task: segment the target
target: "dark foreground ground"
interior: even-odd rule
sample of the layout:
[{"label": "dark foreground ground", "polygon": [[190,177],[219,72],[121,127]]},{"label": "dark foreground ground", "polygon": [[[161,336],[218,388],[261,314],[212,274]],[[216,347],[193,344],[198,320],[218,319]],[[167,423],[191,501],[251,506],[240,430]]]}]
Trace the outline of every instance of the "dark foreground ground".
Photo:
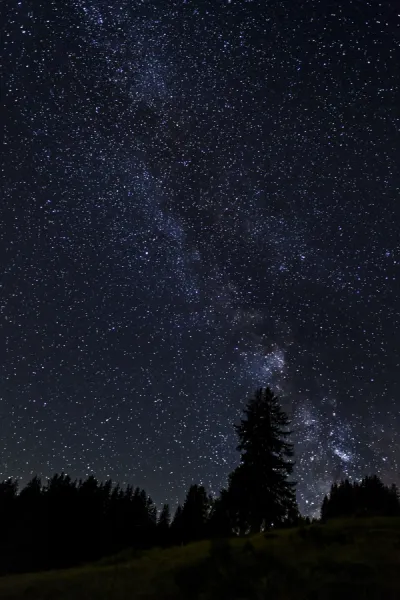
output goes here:
[{"label": "dark foreground ground", "polygon": [[175,599],[206,600],[264,600],[375,599],[400,600],[400,519],[357,519],[257,535],[248,539],[238,539],[227,542],[202,542],[165,550],[155,549],[134,557],[127,553],[81,568],[43,573],[0,577],[0,599],[93,600],[101,599],[130,600],[140,599],[169,600]]}]

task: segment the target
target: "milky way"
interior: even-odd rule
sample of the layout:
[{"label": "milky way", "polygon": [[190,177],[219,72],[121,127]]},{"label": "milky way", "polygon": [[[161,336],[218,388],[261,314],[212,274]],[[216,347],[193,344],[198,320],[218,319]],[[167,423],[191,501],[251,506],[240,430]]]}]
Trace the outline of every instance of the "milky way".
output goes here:
[{"label": "milky way", "polygon": [[24,0],[5,3],[3,96],[6,104],[1,207],[1,336],[0,355],[1,435],[0,476],[26,479],[35,473],[45,477],[63,470],[76,477],[88,474],[145,487],[157,502],[181,500],[190,482],[200,482],[216,494],[238,461],[233,425],[250,393],[259,386],[271,384],[292,416],[296,448],[298,497],[301,509],[313,515],[332,480],[377,472],[387,481],[398,481],[399,443],[399,169],[399,16],[392,2],[244,1]]}]

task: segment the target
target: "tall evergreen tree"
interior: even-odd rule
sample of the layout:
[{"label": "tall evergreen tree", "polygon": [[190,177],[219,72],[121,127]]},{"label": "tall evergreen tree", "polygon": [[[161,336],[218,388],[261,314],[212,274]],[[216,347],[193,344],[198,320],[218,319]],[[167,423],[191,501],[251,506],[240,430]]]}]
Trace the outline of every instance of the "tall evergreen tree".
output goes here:
[{"label": "tall evergreen tree", "polygon": [[205,527],[208,516],[209,508],[209,500],[205,488],[196,484],[191,486],[188,491],[182,510],[182,515],[183,541],[187,542],[200,539],[205,537]]},{"label": "tall evergreen tree", "polygon": [[322,521],[325,521],[329,516],[329,500],[327,495],[325,495],[321,506],[321,517]]},{"label": "tall evergreen tree", "polygon": [[183,535],[184,531],[183,524],[183,520],[182,516],[183,510],[182,505],[178,504],[172,521],[170,530],[171,536],[173,543],[178,544],[183,543]]},{"label": "tall evergreen tree", "polygon": [[158,520],[158,524],[157,522],[158,527],[164,530],[165,530],[169,529],[171,520],[169,504],[164,504],[159,517]]},{"label": "tall evergreen tree", "polygon": [[239,439],[238,449],[241,453],[241,463],[234,472],[230,475],[228,493],[231,514],[234,518],[233,527],[237,532],[258,531],[263,528],[280,525],[296,518],[298,513],[295,495],[295,484],[288,479],[293,470],[294,464],[291,459],[293,455],[293,445],[288,441],[291,434],[289,418],[280,405],[278,399],[270,389],[258,389],[254,396],[248,403],[244,411],[245,417],[235,428]]},{"label": "tall evergreen tree", "polygon": [[226,489],[222,489],[219,497],[214,499],[211,504],[209,516],[207,524],[207,537],[218,538],[230,537],[232,534],[232,519],[229,493]]},{"label": "tall evergreen tree", "polygon": [[158,519],[157,524],[157,538],[159,543],[164,546],[168,545],[170,541],[171,536],[170,535],[171,516],[170,511],[169,504],[164,504]]}]

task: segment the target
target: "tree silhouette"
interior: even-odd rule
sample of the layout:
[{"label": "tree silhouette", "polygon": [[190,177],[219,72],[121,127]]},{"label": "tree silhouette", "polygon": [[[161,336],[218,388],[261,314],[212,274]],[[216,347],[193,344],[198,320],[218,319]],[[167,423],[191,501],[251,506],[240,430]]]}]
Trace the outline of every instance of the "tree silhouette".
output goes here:
[{"label": "tree silhouette", "polygon": [[158,522],[158,527],[162,530],[168,530],[170,526],[171,519],[170,512],[169,504],[164,504],[159,517]]},{"label": "tree silhouette", "polygon": [[355,481],[351,483],[347,480],[342,481],[340,484],[334,483],[331,487],[329,495],[325,496],[321,508],[321,518],[325,520],[336,517],[372,515],[393,516],[400,514],[400,502],[397,488],[395,485],[389,486],[385,486],[381,480],[376,475],[364,477],[360,482]]},{"label": "tree silhouette", "polygon": [[183,510],[182,506],[178,503],[171,525],[171,538],[174,544],[179,544],[183,543],[183,537],[184,531],[182,514]]},{"label": "tree silhouette", "polygon": [[212,538],[222,538],[232,536],[232,522],[234,519],[231,508],[228,490],[223,489],[218,498],[213,499],[210,510],[208,523],[207,526],[208,536]]},{"label": "tree silhouette", "polygon": [[157,524],[157,535],[159,543],[164,546],[170,542],[170,534],[171,518],[169,504],[164,504],[158,519]]},{"label": "tree silhouette", "polygon": [[205,528],[208,516],[209,508],[209,500],[205,488],[196,484],[190,487],[187,494],[182,510],[181,516],[183,533],[183,541],[186,542],[201,539],[205,537]]},{"label": "tree silhouette", "polygon": [[113,486],[110,480],[100,484],[92,475],[85,480],[75,481],[62,472],[53,476],[43,485],[38,477],[34,477],[17,495],[18,486],[15,480],[0,481],[0,508],[3,519],[2,537],[0,547],[0,573],[68,566],[116,552],[126,547],[147,548],[156,542],[156,507],[144,490],[128,487],[124,490],[119,485]]},{"label": "tree silhouette", "polygon": [[255,532],[268,527],[281,525],[289,520],[294,520],[298,513],[295,497],[295,484],[287,479],[293,470],[294,463],[290,460],[293,456],[293,446],[288,440],[291,433],[289,418],[282,409],[277,398],[270,389],[258,389],[254,396],[248,403],[244,411],[246,417],[235,427],[239,440],[238,449],[241,453],[241,464],[230,474],[228,491],[229,505],[233,529],[241,533],[249,531]]},{"label": "tree silhouette", "polygon": [[[16,534],[15,530],[19,520],[17,495],[18,489],[18,481],[10,478],[0,482],[0,513],[2,520],[1,536],[0,546],[6,546],[7,543],[14,545],[16,541]],[[10,556],[4,556],[6,566],[10,564]]]}]

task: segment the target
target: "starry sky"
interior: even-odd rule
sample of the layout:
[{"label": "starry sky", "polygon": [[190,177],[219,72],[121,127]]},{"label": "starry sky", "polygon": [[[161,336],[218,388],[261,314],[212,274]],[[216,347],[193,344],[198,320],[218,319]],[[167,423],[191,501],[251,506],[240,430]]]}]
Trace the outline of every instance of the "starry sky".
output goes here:
[{"label": "starry sky", "polygon": [[333,479],[377,472],[388,482],[399,482],[400,440],[399,264],[400,182],[399,12],[395,2],[369,0],[211,0],[7,0],[2,5],[4,58],[2,92],[5,119],[0,212],[0,477],[19,477],[23,483],[35,473],[45,477],[63,470],[76,477],[90,475],[145,487],[157,503],[181,500],[190,483],[201,483],[216,494],[238,461],[234,425],[246,400],[255,388],[270,384],[293,419],[300,510],[313,515]]}]

